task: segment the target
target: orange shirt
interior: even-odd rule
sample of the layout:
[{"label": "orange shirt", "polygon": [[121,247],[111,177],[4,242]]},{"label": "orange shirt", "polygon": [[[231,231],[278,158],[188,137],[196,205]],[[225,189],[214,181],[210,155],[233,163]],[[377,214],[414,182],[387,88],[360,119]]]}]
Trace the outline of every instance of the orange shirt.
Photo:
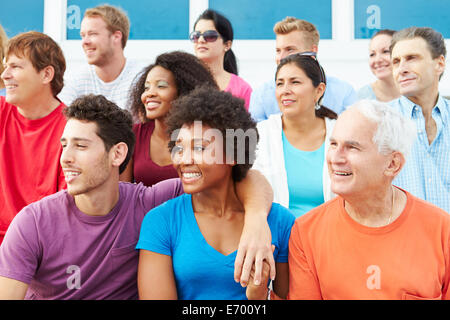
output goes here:
[{"label": "orange shirt", "polygon": [[307,214],[297,219],[291,232],[289,247],[289,262],[290,282],[288,299],[450,299],[449,285],[450,267],[449,255],[450,227],[450,217],[448,213],[407,193],[407,204],[400,216],[392,224],[382,227],[374,228],[363,226],[352,219],[345,210],[343,198],[338,197],[314,209]]}]

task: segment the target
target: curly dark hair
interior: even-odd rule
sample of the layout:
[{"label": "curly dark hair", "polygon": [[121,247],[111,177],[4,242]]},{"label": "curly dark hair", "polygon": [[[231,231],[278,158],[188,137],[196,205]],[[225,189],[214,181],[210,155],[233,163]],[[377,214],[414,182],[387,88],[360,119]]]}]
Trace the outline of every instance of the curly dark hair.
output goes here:
[{"label": "curly dark hair", "polygon": [[178,51],[172,51],[174,52],[163,53],[156,58],[155,62],[142,70],[137,81],[131,89],[129,102],[131,103],[129,107],[134,117],[142,121],[147,122],[145,110],[145,107],[141,100],[141,96],[145,89],[145,84],[147,76],[150,70],[157,66],[163,67],[165,69],[170,71],[174,76],[178,97],[185,95],[201,84],[208,84],[211,86],[218,88],[214,78],[205,64],[195,56],[186,52]]},{"label": "curly dark hair", "polygon": [[69,107],[65,108],[63,112],[67,119],[73,119],[87,121],[96,123],[98,128],[97,133],[104,143],[107,152],[116,144],[122,142],[126,143],[128,147],[128,152],[126,158],[119,168],[119,174],[124,171],[132,155],[135,143],[135,136],[132,130],[132,117],[129,111],[122,109],[112,102],[107,99],[102,95],[88,94],[80,97],[73,101]]},{"label": "curly dark hair", "polygon": [[[228,156],[232,155],[235,163],[232,169],[232,179],[235,181],[240,181],[244,178],[253,164],[256,154],[256,149],[259,138],[255,122],[245,108],[245,101],[227,92],[220,91],[209,86],[201,85],[188,94],[175,100],[174,105],[166,119],[167,129],[170,136],[185,124],[189,125],[197,121],[214,129],[218,129],[222,134],[224,145],[224,154]],[[169,149],[172,150],[176,142],[172,139],[169,143]]]}]

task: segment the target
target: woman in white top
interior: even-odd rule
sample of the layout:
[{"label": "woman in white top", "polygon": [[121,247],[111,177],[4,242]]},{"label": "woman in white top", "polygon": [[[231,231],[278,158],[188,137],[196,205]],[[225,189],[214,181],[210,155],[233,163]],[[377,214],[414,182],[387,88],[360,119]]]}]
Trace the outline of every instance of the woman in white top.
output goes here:
[{"label": "woman in white top", "polygon": [[371,39],[369,47],[369,66],[372,72],[377,79],[377,80],[363,87],[357,92],[358,96],[358,99],[371,99],[386,102],[390,101],[399,97],[400,93],[395,84],[392,72],[392,66],[390,58],[390,48],[392,37],[395,31],[387,29],[384,29],[377,32]]},{"label": "woman in white top", "polygon": [[254,168],[262,172],[271,183],[274,193],[274,201],[290,209],[297,217],[309,211],[313,208],[334,197],[331,191],[325,156],[328,149],[330,135],[337,115],[329,109],[320,105],[326,86],[326,77],[313,52],[306,52],[288,56],[281,61],[277,68],[276,75],[276,97],[282,114],[272,115],[266,120],[258,123],[257,127],[260,135],[260,139]]}]

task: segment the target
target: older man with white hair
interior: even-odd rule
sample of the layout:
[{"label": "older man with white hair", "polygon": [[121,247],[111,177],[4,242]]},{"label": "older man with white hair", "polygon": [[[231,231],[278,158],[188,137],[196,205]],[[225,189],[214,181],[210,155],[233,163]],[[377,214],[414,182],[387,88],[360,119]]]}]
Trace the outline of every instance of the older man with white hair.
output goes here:
[{"label": "older man with white hair", "polygon": [[339,116],[330,139],[330,146],[327,156],[332,191],[338,196],[297,219],[291,232],[289,251],[289,268],[290,276],[288,299],[450,299],[449,285],[450,269],[450,217],[445,211],[393,185],[392,182],[404,165],[406,156],[415,139],[415,129],[412,123],[387,104],[375,101],[361,100]]}]

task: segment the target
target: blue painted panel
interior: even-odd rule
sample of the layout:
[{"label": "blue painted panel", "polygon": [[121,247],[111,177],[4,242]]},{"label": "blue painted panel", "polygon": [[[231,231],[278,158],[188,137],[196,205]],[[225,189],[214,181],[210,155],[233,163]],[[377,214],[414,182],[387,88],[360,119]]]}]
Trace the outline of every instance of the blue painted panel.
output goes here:
[{"label": "blue painted panel", "polygon": [[10,38],[22,32],[31,31],[36,31],[43,32],[44,14],[44,0],[17,0],[15,1],[2,1],[0,11],[0,23],[4,29],[8,37]]},{"label": "blue painted panel", "polygon": [[331,0],[280,0],[276,1],[270,0],[209,0],[209,7],[220,12],[228,18],[231,22],[233,27],[235,39],[275,39],[273,28],[276,22],[283,20],[287,16],[293,16],[300,19],[306,20],[314,24],[319,31],[321,39],[332,39],[332,13]]},{"label": "blue painted panel", "polygon": [[354,0],[355,39],[363,39],[370,38],[376,32],[381,29],[388,29],[399,30],[411,26],[426,27],[430,27],[442,33],[445,38],[450,38],[450,25],[449,21],[450,15],[450,11],[449,2],[444,0]]},{"label": "blue painted panel", "polygon": [[[189,0],[171,0],[167,1],[157,0],[110,0],[106,3],[122,8],[126,12],[130,20],[130,34],[129,39],[136,40],[170,39],[174,40],[181,39],[188,39],[189,33]],[[85,10],[105,3],[105,1],[93,0],[67,0],[67,40],[73,40],[80,39],[80,26]]]}]

